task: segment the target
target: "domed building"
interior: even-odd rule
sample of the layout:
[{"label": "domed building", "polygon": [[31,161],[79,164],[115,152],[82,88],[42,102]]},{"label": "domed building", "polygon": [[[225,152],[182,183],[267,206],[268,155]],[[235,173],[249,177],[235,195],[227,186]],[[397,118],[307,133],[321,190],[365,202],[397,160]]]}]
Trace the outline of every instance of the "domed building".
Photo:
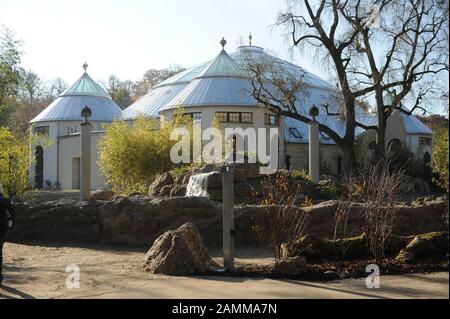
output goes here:
[{"label": "domed building", "polygon": [[[179,110],[188,115],[204,129],[211,127],[218,121],[222,127],[233,128],[279,128],[278,168],[308,169],[308,154],[309,132],[307,124],[287,117],[279,117],[261,104],[252,96],[253,86],[249,65],[270,65],[269,71],[282,77],[289,77],[298,80],[302,87],[296,96],[296,106],[298,113],[310,117],[309,112],[312,106],[318,107],[319,115],[315,118],[342,136],[345,131],[345,122],[339,117],[326,115],[326,109],[333,111],[339,108],[339,91],[336,86],[326,81],[298,66],[273,56],[260,47],[251,45],[251,37],[249,45],[238,47],[236,52],[229,54],[225,51],[226,40],[221,40],[222,49],[215,58],[179,73],[155,86],[145,95],[123,111],[113,102],[108,94],[85,72],[80,79],[31,122],[33,132],[46,134],[57,142],[49,148],[44,150],[38,146],[36,150],[36,165],[30,169],[31,182],[40,188],[55,185],[64,189],[78,189],[80,181],[80,137],[81,109],[87,105],[92,111],[91,121],[94,125],[92,136],[91,188],[105,187],[105,182],[99,171],[97,163],[98,155],[97,143],[103,132],[102,124],[118,119],[132,122],[138,117],[158,118],[163,122],[172,118],[175,110]],[[414,116],[395,111],[388,122],[386,144],[390,147],[394,144],[410,152],[416,159],[431,160],[432,148],[432,132]],[[343,174],[342,152],[332,139],[324,133],[320,133],[320,174]],[[356,134],[361,136],[362,153],[368,160],[373,154],[374,132],[358,130]],[[358,108],[357,113],[359,121],[368,125],[376,125],[376,117]]]},{"label": "domed building", "polygon": [[102,133],[102,124],[111,122],[115,119],[120,119],[122,114],[120,107],[114,103],[106,91],[90,77],[86,71],[87,63],[83,66],[85,71],[79,79],[44,110],[30,122],[31,132],[48,136],[52,142],[51,146],[44,148],[38,145],[35,149],[35,161],[30,170],[30,183],[37,188],[48,188],[79,189],[80,185],[80,125],[83,120],[81,113],[82,108],[88,105],[92,112],[91,122],[93,126],[91,146],[92,150],[91,167],[93,167],[91,185],[93,189],[104,186],[104,180],[101,176],[97,167],[98,152],[97,143]]},{"label": "domed building", "polygon": [[[246,46],[240,46],[235,53],[228,54],[224,48],[226,41],[222,40],[222,50],[214,59],[184,71],[170,78],[151,89],[149,93],[141,98],[123,112],[123,118],[130,121],[140,115],[148,117],[161,117],[162,121],[171,118],[174,110],[180,108],[195,120],[201,122],[202,128],[211,127],[215,118],[224,126],[233,128],[240,127],[244,129],[248,127],[279,127],[279,167],[308,169],[308,154],[309,132],[307,124],[291,118],[279,118],[252,97],[252,73],[248,71],[249,65],[268,65],[271,73],[281,76],[287,76],[298,80],[304,88],[298,92],[296,106],[297,112],[310,118],[309,111],[312,106],[317,106],[320,112],[317,120],[331,128],[341,136],[345,134],[345,122],[336,116],[328,116],[325,107],[332,111],[339,108],[339,91],[336,86],[326,81],[298,66],[269,54],[263,48],[250,44]],[[333,174],[342,174],[343,168],[342,152],[332,139],[324,133],[320,133],[320,167],[322,173]],[[404,131],[395,133],[402,136],[403,145],[409,147],[405,140],[416,140],[415,144],[419,143],[418,136],[422,136],[426,139],[431,138],[431,131],[415,117],[401,114],[403,126],[388,127],[389,131],[399,131],[404,126]],[[376,118],[360,109],[357,112],[359,121],[368,124],[376,124]],[[431,154],[431,144],[423,145],[422,153]],[[409,129],[412,122],[416,123],[412,137]],[[390,134],[387,134],[387,145],[391,142]],[[357,129],[357,134],[363,133],[361,129]],[[368,138],[374,139],[373,135],[367,134]],[[396,115],[390,121],[397,121]],[[367,153],[373,153],[368,148]]]},{"label": "domed building", "polygon": [[[170,78],[151,89],[149,93],[124,110],[123,119],[132,120],[141,115],[148,117],[157,117],[161,116],[162,120],[171,118],[174,110],[181,107],[184,113],[191,115],[194,120],[201,122],[202,128],[211,127],[215,118],[224,126],[232,128],[240,127],[244,129],[250,127],[260,128],[265,127],[280,127],[279,154],[279,164],[283,168],[287,164],[292,168],[303,168],[307,162],[308,126],[295,120],[280,118],[259,104],[251,95],[253,88],[250,74],[247,67],[252,64],[269,63],[272,71],[279,73],[288,73],[292,76],[298,77],[308,89],[309,94],[304,96],[299,104],[298,109],[307,113],[313,104],[317,104],[325,97],[334,97],[337,93],[336,87],[329,83],[293,64],[275,57],[265,52],[263,48],[251,45],[239,47],[235,53],[229,54],[224,49],[226,41],[222,40],[222,51],[212,60],[186,70]],[[328,156],[339,153],[338,147],[326,136],[322,134],[321,139],[328,151],[324,153]]]}]

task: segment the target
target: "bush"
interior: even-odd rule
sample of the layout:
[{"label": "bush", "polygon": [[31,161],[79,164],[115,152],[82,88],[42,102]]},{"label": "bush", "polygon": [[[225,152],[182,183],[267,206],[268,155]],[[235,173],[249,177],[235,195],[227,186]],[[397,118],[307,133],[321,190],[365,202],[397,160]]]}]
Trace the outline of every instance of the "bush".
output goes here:
[{"label": "bush", "polygon": [[295,170],[290,170],[288,173],[289,178],[296,180],[306,181],[310,181],[311,179],[307,172],[305,170],[301,169],[293,169]]},{"label": "bush", "polygon": [[368,237],[369,249],[372,254],[378,261],[385,256],[387,244],[392,234],[393,223],[396,211],[395,208],[395,202],[399,193],[400,185],[404,179],[404,172],[401,170],[392,170],[389,162],[381,161],[375,164],[369,164],[361,169],[362,185],[361,199],[365,204],[362,214],[364,222],[364,227]]},{"label": "bush", "polygon": [[28,170],[33,161],[30,157],[30,146],[34,148],[35,145],[39,144],[46,147],[52,143],[48,138],[41,136],[33,135],[30,142],[30,135],[18,136],[14,134],[6,128],[0,128],[0,182],[3,186],[7,196],[12,197],[17,196],[22,197],[28,186]]},{"label": "bush", "polygon": [[170,170],[178,166],[171,161],[170,154],[171,148],[177,142],[170,140],[170,135],[173,129],[177,127],[189,125],[188,118],[176,115],[173,121],[167,122],[160,128],[159,120],[151,119],[139,118],[132,124],[121,121],[116,121],[106,127],[106,131],[99,143],[99,165],[101,172],[106,178],[108,183],[112,185],[114,192],[122,194],[128,194],[136,192],[144,193],[147,192],[149,184],[154,176]]},{"label": "bush", "polygon": [[297,250],[296,241],[303,237],[306,224],[307,215],[300,207],[310,205],[309,199],[305,198],[299,207],[297,204],[300,193],[299,186],[293,187],[289,183],[285,174],[279,172],[263,180],[261,184],[261,191],[254,194],[256,202],[264,207],[263,214],[260,222],[254,224],[253,228],[256,232],[262,244],[263,244],[272,250],[275,260],[281,259],[283,253],[291,256],[295,256],[299,254]]},{"label": "bush", "polygon": [[340,193],[339,187],[336,183],[326,180],[328,181],[320,181],[317,186],[317,188],[320,194],[320,198],[323,199],[329,200],[334,199],[336,199]]}]

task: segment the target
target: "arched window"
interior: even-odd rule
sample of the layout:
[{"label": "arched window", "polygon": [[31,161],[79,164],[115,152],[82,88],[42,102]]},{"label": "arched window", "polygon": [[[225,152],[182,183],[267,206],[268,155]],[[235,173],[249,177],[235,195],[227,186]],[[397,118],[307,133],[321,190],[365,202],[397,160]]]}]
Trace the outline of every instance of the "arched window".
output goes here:
[{"label": "arched window", "polygon": [[431,156],[429,152],[425,152],[424,157],[423,155],[423,160],[424,164],[428,164],[431,163]]},{"label": "arched window", "polygon": [[38,145],[35,149],[35,188],[39,189],[43,189],[43,178],[44,160],[44,156],[43,158],[44,152],[42,146]]}]

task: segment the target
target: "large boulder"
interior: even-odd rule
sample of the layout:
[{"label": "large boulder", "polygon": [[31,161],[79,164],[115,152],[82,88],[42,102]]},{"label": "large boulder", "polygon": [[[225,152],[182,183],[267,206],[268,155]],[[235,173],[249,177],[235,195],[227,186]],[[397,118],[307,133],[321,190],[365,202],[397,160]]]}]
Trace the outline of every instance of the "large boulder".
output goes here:
[{"label": "large boulder", "polygon": [[93,195],[92,193],[90,200],[97,200],[106,201],[111,200],[114,195],[114,193],[112,190],[102,189],[97,189]]},{"label": "large boulder", "polygon": [[274,267],[274,271],[276,274],[283,275],[298,275],[304,272],[306,267],[306,260],[304,257],[300,256],[295,256],[297,257],[284,257],[276,261]]},{"label": "large boulder", "polygon": [[163,186],[160,190],[159,195],[161,197],[166,197],[170,196],[172,190],[174,186],[172,185],[167,185]]},{"label": "large boulder", "polygon": [[237,182],[243,182],[245,178],[245,180],[259,178],[261,177],[260,171],[260,167],[258,164],[250,163],[237,163],[239,164],[234,164],[234,169],[239,170],[236,174],[241,175],[237,178],[241,180],[234,180]]},{"label": "large boulder", "polygon": [[[222,188],[223,184],[222,177],[222,173],[218,167],[208,165],[191,175],[187,188],[186,196],[194,196],[205,197],[215,201],[222,202]],[[259,166],[255,164],[232,164],[233,169],[234,193],[235,197],[234,200],[235,204],[251,203],[253,199],[252,197],[253,190],[260,188],[260,184],[263,177],[259,173]]]},{"label": "large boulder", "polygon": [[149,187],[149,191],[148,192],[149,196],[156,196],[160,195],[161,189],[166,186],[169,185],[173,184],[174,181],[172,175],[169,173],[164,173],[156,178],[151,184]]},{"label": "large boulder", "polygon": [[[285,257],[292,257],[300,254],[310,260],[316,261],[331,260],[338,258],[353,259],[363,258],[368,256],[369,251],[367,243],[368,243],[366,234],[362,234],[361,236],[338,239],[336,241],[327,239],[323,239],[315,236],[307,235],[296,241],[290,246],[282,245],[282,255]],[[287,248],[290,247],[291,251]]]},{"label": "large boulder", "polygon": [[417,236],[400,252],[396,258],[397,261],[403,263],[414,263],[421,260],[430,259],[438,259],[444,257],[448,255],[449,249],[449,236],[448,232],[431,232],[433,233],[422,234]]},{"label": "large boulder", "polygon": [[192,223],[186,223],[177,229],[168,231],[155,240],[154,244],[147,253],[142,267],[147,271],[153,273],[172,275],[185,275],[206,273],[219,266],[210,258],[208,251],[203,242],[197,227]]},{"label": "large boulder", "polygon": [[170,197],[185,196],[187,188],[187,185],[181,184],[175,184],[172,188],[170,193]]}]

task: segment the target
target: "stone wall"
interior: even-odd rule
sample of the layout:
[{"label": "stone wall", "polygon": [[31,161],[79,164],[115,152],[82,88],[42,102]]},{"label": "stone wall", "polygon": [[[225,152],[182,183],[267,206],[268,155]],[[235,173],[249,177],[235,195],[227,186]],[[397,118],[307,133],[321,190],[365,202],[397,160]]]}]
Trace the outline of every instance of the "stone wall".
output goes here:
[{"label": "stone wall", "polygon": [[[139,245],[150,247],[155,239],[168,230],[175,229],[187,222],[192,222],[197,225],[206,245],[210,247],[220,246],[222,242],[222,204],[203,198],[173,197],[169,198],[131,197],[129,198],[120,198],[110,201],[101,201],[77,202],[73,200],[61,200],[36,204],[28,203],[16,204],[16,228],[10,233],[9,240],[14,242],[43,241],[58,243],[78,242]],[[412,235],[434,231],[442,231],[448,229],[442,218],[446,207],[446,201],[437,199],[418,203],[402,204],[397,206],[394,231],[395,235]],[[338,205],[338,201],[327,201],[301,210],[308,214],[308,221],[306,233],[325,238],[332,237],[334,229],[334,214]],[[251,226],[261,221],[265,208],[252,205],[243,205],[235,207],[236,246],[258,245],[258,239]],[[362,231],[361,216],[362,204],[353,204],[349,217],[348,232],[358,233]]]}]

